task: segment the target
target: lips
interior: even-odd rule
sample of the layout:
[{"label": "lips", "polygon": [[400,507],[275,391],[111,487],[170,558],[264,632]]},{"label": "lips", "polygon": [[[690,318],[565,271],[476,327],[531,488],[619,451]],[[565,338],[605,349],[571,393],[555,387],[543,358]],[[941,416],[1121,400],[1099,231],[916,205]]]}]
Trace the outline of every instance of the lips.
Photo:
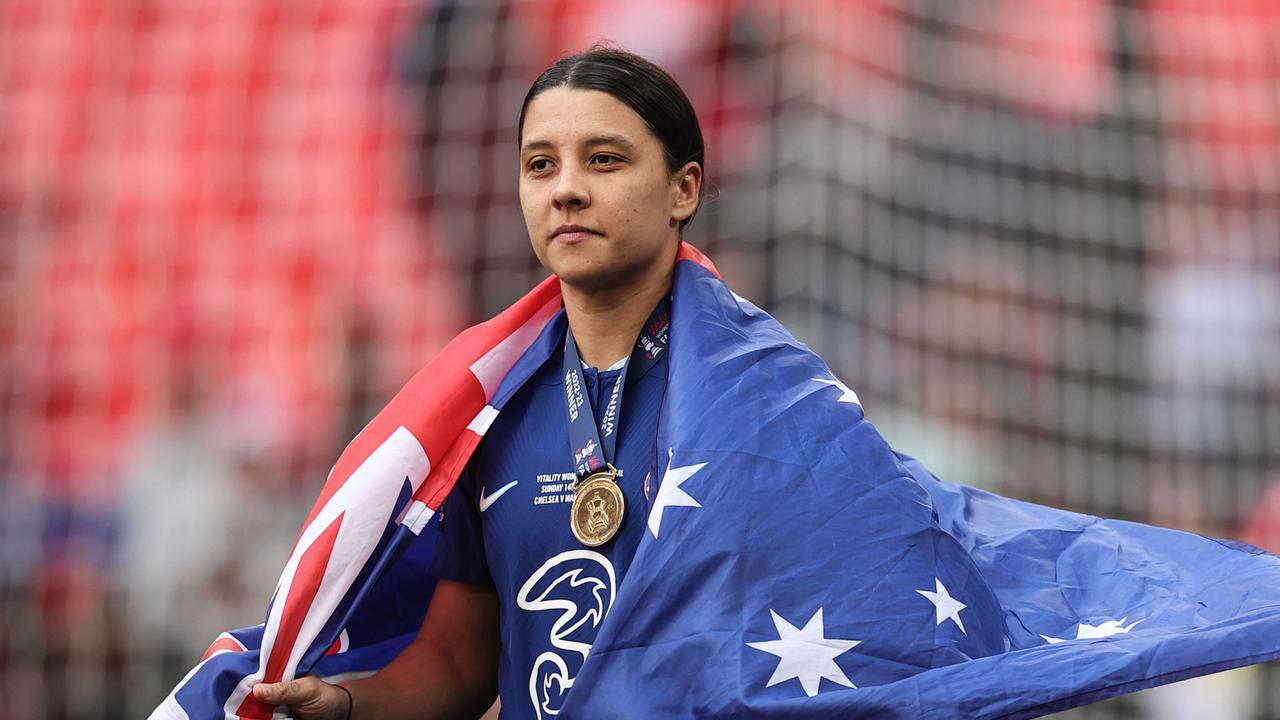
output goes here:
[{"label": "lips", "polygon": [[554,231],[552,235],[552,240],[565,244],[575,244],[583,242],[594,236],[599,236],[601,233],[590,228],[584,226],[573,224],[567,224],[561,226]]}]

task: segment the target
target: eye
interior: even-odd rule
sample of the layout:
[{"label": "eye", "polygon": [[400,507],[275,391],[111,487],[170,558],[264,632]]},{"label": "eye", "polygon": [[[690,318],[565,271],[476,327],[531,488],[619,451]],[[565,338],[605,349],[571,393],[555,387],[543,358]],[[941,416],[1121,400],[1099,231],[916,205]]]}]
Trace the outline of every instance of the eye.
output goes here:
[{"label": "eye", "polygon": [[603,168],[612,168],[622,164],[621,158],[610,154],[602,153],[594,156],[590,159],[592,164]]},{"label": "eye", "polygon": [[542,157],[537,157],[528,162],[527,167],[528,171],[533,174],[540,174],[548,171],[551,167],[551,162],[548,158]]}]

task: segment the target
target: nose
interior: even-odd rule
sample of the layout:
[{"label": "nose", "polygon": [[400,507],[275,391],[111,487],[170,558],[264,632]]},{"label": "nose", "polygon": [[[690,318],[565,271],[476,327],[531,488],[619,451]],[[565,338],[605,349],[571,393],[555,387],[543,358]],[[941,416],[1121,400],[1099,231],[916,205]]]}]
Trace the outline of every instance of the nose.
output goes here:
[{"label": "nose", "polygon": [[590,196],[586,186],[585,178],[578,172],[573,169],[566,168],[559,173],[555,186],[552,191],[552,200],[556,209],[561,210],[572,208],[579,209],[589,206],[590,202]]}]

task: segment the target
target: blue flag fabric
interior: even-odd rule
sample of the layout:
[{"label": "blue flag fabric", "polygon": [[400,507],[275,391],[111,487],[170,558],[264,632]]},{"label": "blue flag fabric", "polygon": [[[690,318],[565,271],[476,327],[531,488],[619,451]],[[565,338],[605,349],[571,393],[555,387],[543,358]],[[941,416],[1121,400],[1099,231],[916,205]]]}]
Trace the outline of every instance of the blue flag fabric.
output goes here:
[{"label": "blue flag fabric", "polygon": [[[891,450],[866,418],[854,392],[767,314],[736,296],[704,265],[686,258],[676,265],[668,388],[657,436],[666,467],[649,500],[644,536],[586,657],[548,657],[545,677],[534,667],[529,693],[536,708],[554,683],[567,688],[559,717],[973,718],[1032,717],[1172,681],[1280,657],[1280,558],[1242,544],[1042,507],[939,481],[918,463]],[[259,679],[314,674],[334,680],[367,674],[390,661],[416,633],[433,590],[424,570],[434,549],[434,512],[466,456],[511,395],[554,350],[559,325],[549,321],[554,289],[545,285],[521,302],[531,307],[490,334],[519,339],[519,356],[509,340],[481,342],[460,366],[483,379],[486,403],[439,462],[431,442],[414,443],[400,422],[418,411],[385,412],[354,443],[354,469],[319,500],[316,527],[365,511],[360,545],[307,530],[329,554],[313,562],[300,542],[262,627],[226,633],[157,710],[153,718],[268,717],[271,710],[254,706],[247,689]],[[296,568],[317,567],[303,594],[307,621],[291,623],[280,596]],[[597,610],[546,597],[567,628]],[[407,390],[392,403],[418,409],[423,396]],[[453,388],[453,375],[419,374]],[[334,558],[351,569],[338,577]],[[431,437],[414,424],[413,438]]]},{"label": "blue flag fabric", "polygon": [[645,716],[965,718],[1032,717],[1168,682],[1280,657],[1280,559],[1249,546],[1133,523],[1112,521],[1029,504],[937,480],[917,462],[890,449],[865,417],[855,395],[835,378],[825,364],[766,314],[733,295],[717,277],[692,263],[682,263],[677,276],[667,404],[658,438],[670,461],[651,508],[647,533],[564,707],[564,717],[607,717],[622,708],[643,708]]}]

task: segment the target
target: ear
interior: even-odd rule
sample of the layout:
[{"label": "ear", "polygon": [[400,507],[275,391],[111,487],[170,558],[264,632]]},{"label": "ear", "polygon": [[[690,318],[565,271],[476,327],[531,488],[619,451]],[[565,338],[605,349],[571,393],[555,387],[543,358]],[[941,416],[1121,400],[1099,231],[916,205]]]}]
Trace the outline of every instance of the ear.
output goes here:
[{"label": "ear", "polygon": [[692,216],[699,206],[701,197],[701,190],[703,179],[701,166],[697,163],[690,161],[673,175],[672,188],[674,195],[674,205],[672,211],[671,218],[677,225]]}]

